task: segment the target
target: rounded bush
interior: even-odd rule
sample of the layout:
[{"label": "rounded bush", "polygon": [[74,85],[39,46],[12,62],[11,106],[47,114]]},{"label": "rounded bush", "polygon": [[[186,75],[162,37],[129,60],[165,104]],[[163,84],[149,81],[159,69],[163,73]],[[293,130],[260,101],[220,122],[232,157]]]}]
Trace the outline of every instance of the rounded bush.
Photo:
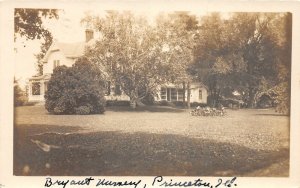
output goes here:
[{"label": "rounded bush", "polygon": [[87,106],[81,106],[77,108],[75,108],[76,115],[77,114],[82,115],[86,115],[90,113],[91,111],[91,109]]},{"label": "rounded bush", "polygon": [[48,112],[55,114],[97,114],[104,113],[105,109],[104,108],[106,102],[104,96],[105,90],[104,83],[101,72],[97,66],[92,64],[85,58],[79,58],[72,67],[60,66],[55,69],[48,84],[48,89],[44,96],[46,101],[45,106]]}]

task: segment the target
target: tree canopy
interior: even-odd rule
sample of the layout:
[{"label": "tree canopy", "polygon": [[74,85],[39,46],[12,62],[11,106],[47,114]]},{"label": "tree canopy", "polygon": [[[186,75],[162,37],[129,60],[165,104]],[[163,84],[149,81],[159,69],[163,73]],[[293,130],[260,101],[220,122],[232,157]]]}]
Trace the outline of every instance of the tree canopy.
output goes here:
[{"label": "tree canopy", "polygon": [[42,40],[42,42],[40,48],[40,52],[37,54],[35,54],[37,60],[36,67],[37,71],[39,75],[43,74],[42,72],[43,68],[43,64],[42,60],[53,41],[53,37],[51,33],[43,24],[44,19],[58,19],[59,17],[58,10],[56,9],[32,9],[16,8],[14,12],[14,36],[15,40],[19,37],[23,37],[27,40]]},{"label": "tree canopy", "polygon": [[57,9],[34,9],[16,8],[14,12],[14,30],[15,38],[19,36],[24,37],[30,40],[46,38],[50,35],[49,31],[44,27],[43,22],[43,18],[56,19],[59,17]]},{"label": "tree canopy", "polygon": [[[291,28],[289,24],[290,15],[287,13],[233,13],[227,19],[222,18],[220,14],[212,14],[201,19],[200,28],[200,35],[195,53],[197,60],[194,66],[194,74],[199,76],[203,82],[207,84],[214,99],[218,101],[222,95],[223,97],[226,90],[237,91],[243,96],[243,100],[247,103],[248,107],[255,107],[258,97],[269,90],[273,90],[282,84],[280,80],[281,75],[286,75],[286,81],[289,80],[290,71],[289,67],[291,62],[290,59],[291,54],[290,47],[290,36]],[[289,101],[289,97],[285,95],[285,101]],[[276,96],[283,96],[278,91]],[[285,92],[289,93],[288,88]]]},{"label": "tree canopy", "polygon": [[[95,28],[100,33],[100,37],[96,44],[88,49],[86,56],[93,62],[99,65],[100,69],[108,75],[108,80],[121,85],[123,90],[130,97],[133,107],[141,99],[150,93],[156,91],[158,85],[175,81],[185,70],[178,67],[185,67],[184,63],[188,58],[192,59],[192,54],[189,49],[193,47],[187,45],[189,38],[185,35],[176,30],[180,24],[176,23],[176,27],[168,25],[170,18],[160,19],[157,25],[150,25],[144,17],[134,15],[130,12],[122,12],[108,11],[105,17],[86,17],[82,22],[87,22]],[[182,31],[186,31],[183,27]]]},{"label": "tree canopy", "polygon": [[283,93],[289,93],[291,53],[291,15],[287,13],[236,13],[226,14],[213,13],[201,17],[197,17],[186,12],[174,12],[170,14],[160,14],[154,22],[150,24],[145,17],[137,16],[129,12],[108,11],[105,16],[87,16],[82,21],[99,32],[100,36],[94,46],[90,47],[86,55],[91,61],[99,65],[100,69],[107,74],[109,80],[121,85],[123,90],[131,99],[134,104],[147,93],[156,89],[158,85],[168,83],[188,83],[192,81],[202,82],[208,86],[213,107],[228,94],[235,93],[239,94],[248,107],[255,107],[258,98],[264,94],[271,95],[277,106],[288,106],[289,96]]}]

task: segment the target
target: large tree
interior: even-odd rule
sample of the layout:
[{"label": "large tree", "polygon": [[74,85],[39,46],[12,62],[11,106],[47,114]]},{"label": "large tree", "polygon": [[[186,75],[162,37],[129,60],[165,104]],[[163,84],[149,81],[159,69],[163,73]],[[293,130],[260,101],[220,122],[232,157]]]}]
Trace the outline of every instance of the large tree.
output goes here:
[{"label": "large tree", "polygon": [[[187,96],[187,103],[188,109],[190,106],[190,82],[196,80],[190,75],[189,70],[191,66],[194,61],[194,49],[196,44],[194,39],[197,37],[198,27],[198,21],[195,15],[190,15],[189,12],[176,12],[169,14],[163,14],[159,15],[157,19],[157,23],[156,27],[159,38],[164,42],[165,47],[169,53],[169,57],[172,64],[173,64],[170,76],[172,78],[172,82],[178,84],[183,84],[183,96]],[[186,102],[185,97],[183,97],[184,106]],[[187,95],[185,92],[187,89]]]},{"label": "large tree", "polygon": [[58,10],[56,9],[34,9],[16,8],[14,12],[14,35],[16,39],[19,36],[31,40],[37,39],[41,39],[45,37],[49,34],[49,31],[44,27],[43,23],[43,19],[45,18],[54,19],[52,18],[58,19]]},{"label": "large tree", "polygon": [[[290,27],[285,22],[287,14],[271,13],[238,13],[233,15],[230,21],[229,28],[234,29],[234,30],[227,29],[231,32],[236,31],[236,41],[244,41],[238,48],[244,65],[245,69],[241,71],[243,84],[243,85],[247,87],[243,87],[249,107],[255,107],[258,99],[263,93],[275,87],[281,82],[279,78],[282,73],[281,65],[290,64],[290,60],[291,52],[287,45],[291,45],[288,34],[286,34]],[[288,66],[284,74],[290,72]],[[286,42],[284,48],[281,46],[283,42]],[[231,63],[229,60],[227,64]]]},{"label": "large tree", "polygon": [[148,93],[156,90],[158,85],[175,81],[177,76],[183,71],[178,72],[178,66],[181,66],[184,58],[185,58],[183,48],[187,48],[189,44],[179,45],[177,40],[170,40],[173,33],[165,30],[164,24],[150,25],[146,19],[142,17],[134,15],[130,12],[122,12],[108,11],[105,17],[87,17],[82,21],[94,27],[100,34],[99,39],[94,46],[87,50],[86,56],[93,62],[99,65],[100,69],[108,75],[108,79],[116,84],[120,84],[123,90],[130,98],[132,107],[135,108],[139,100],[148,95]]},{"label": "large tree", "polygon": [[[256,100],[262,94],[279,83],[278,77],[283,69],[281,65],[281,56],[285,57],[290,56],[290,52],[289,48],[283,52],[278,42],[288,40],[285,29],[289,28],[284,22],[284,14],[264,13],[235,13],[224,19],[219,14],[214,14],[207,16],[202,19],[200,33],[200,39],[198,43],[197,52],[198,63],[194,65],[196,68],[195,74],[200,74],[202,79],[209,87],[213,101],[217,101],[228,89],[232,91],[237,90],[242,94],[249,107],[255,107]],[[285,58],[287,62],[290,62],[289,58]],[[284,69],[288,72],[288,68]]]},{"label": "large tree", "polygon": [[[195,62],[191,70],[191,74],[198,78],[203,83],[208,86],[209,90],[209,99],[214,99],[207,102],[214,106],[220,95],[220,89],[221,83],[224,79],[221,78],[223,73],[221,72],[216,72],[214,67],[217,60],[223,60],[218,57],[220,57],[227,52],[223,49],[225,49],[225,44],[226,44],[225,40],[223,36],[224,26],[224,20],[222,20],[221,15],[217,13],[214,13],[201,17],[199,25],[199,31],[196,40],[197,44],[195,48],[194,54],[195,58]],[[226,70],[225,66],[219,69],[222,70]]]},{"label": "large tree", "polygon": [[14,36],[15,40],[19,37],[23,37],[27,40],[41,40],[40,53],[36,54],[35,55],[37,59],[36,68],[39,75],[43,74],[42,72],[43,68],[43,64],[42,60],[53,41],[53,37],[49,30],[45,27],[43,23],[44,19],[58,19],[59,17],[59,13],[58,15],[59,10],[55,9],[32,9],[16,8],[14,12]]},{"label": "large tree", "polygon": [[46,54],[48,50],[52,44],[53,40],[53,37],[51,33],[49,32],[45,32],[44,37],[44,39],[42,43],[41,42],[40,51],[38,54],[35,54],[36,60],[37,58],[36,69],[38,73],[38,75],[43,75],[43,63],[44,63],[43,61],[44,57]]},{"label": "large tree", "polygon": [[274,79],[275,83],[273,86],[264,91],[259,94],[261,95],[266,94],[272,97],[275,101],[277,111],[283,113],[289,113],[290,109],[291,77],[291,56],[292,34],[292,15],[289,13],[283,13],[278,15],[270,24],[271,29],[270,30],[270,35],[272,36],[274,43],[273,47],[276,53],[274,57],[275,64],[276,78]]}]

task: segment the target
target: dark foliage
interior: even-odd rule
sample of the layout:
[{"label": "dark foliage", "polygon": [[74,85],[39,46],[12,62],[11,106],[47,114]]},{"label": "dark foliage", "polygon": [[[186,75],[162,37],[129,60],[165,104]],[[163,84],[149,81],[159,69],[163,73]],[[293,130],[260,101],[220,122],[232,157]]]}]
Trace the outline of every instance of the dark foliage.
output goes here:
[{"label": "dark foliage", "polygon": [[[178,107],[184,107],[184,105],[183,101],[173,101],[171,102],[164,100],[160,101],[157,104],[161,106],[165,106]],[[192,108],[200,106],[201,107],[205,107],[208,105],[204,103],[192,102],[191,104],[190,102],[190,107],[194,107]]]},{"label": "dark foliage", "polygon": [[170,106],[175,107],[175,104],[171,102],[164,100],[161,101],[160,102],[159,100],[158,105],[163,106]]},{"label": "dark foliage", "polygon": [[195,107],[199,106],[201,107],[205,107],[208,105],[204,103],[192,102],[191,105],[191,107]]},{"label": "dark foliage", "polygon": [[40,47],[40,51],[37,55],[36,53],[35,56],[37,60],[36,67],[38,74],[39,75],[43,75],[43,59],[45,56],[50,47],[53,42],[53,37],[51,33],[50,32],[46,32],[44,35],[44,43],[43,41]]},{"label": "dark foliage", "polygon": [[130,101],[116,100],[110,100],[106,101],[106,106],[130,106]]},{"label": "dark foliage", "polygon": [[104,93],[105,91],[103,79],[102,79],[100,70],[94,65],[88,62],[86,58],[79,58],[76,62],[72,67],[60,66],[55,69],[52,75],[48,85],[48,90],[45,95],[46,102],[45,106],[47,110],[51,113],[56,114],[97,114],[104,113],[105,102]]},{"label": "dark foliage", "polygon": [[[213,13],[201,18],[199,33],[196,35],[197,45],[195,49],[195,62],[189,72],[195,76],[209,88],[209,93],[210,97],[208,100],[209,105],[213,107],[219,104],[222,97],[231,97],[227,94],[237,91],[241,96],[244,103],[250,108],[258,107],[258,98],[264,93],[276,95],[274,103],[277,111],[283,113],[289,113],[290,95],[291,52],[292,22],[292,15],[289,13],[232,13],[227,19],[223,19],[220,13]],[[236,105],[231,103],[232,106]]]},{"label": "dark foliage", "polygon": [[14,82],[14,106],[21,106],[26,104],[28,100],[28,97],[27,97],[25,92],[21,89],[17,81],[15,79]]},{"label": "dark foliage", "polygon": [[141,99],[141,102],[144,104],[149,105],[153,105],[155,101],[155,97],[156,93],[152,92],[148,92],[145,96],[145,97]]},{"label": "dark foliage", "polygon": [[44,29],[42,18],[46,18],[53,19],[53,18],[58,19],[58,10],[56,9],[30,9],[17,8],[14,12],[14,16],[15,28],[14,26],[15,38],[17,33],[18,34],[22,37],[26,37],[26,38],[31,40],[44,38],[49,35],[49,31],[45,28]]},{"label": "dark foliage", "polygon": [[76,114],[85,115],[90,114],[91,111],[90,108],[91,110],[90,106],[91,105],[87,106],[81,106],[77,108],[75,108],[75,112]]},{"label": "dark foliage", "polygon": [[262,108],[269,108],[274,106],[274,101],[270,96],[266,95],[262,95],[259,99],[257,105],[257,107]]},{"label": "dark foliage", "polygon": [[175,102],[171,102],[176,106],[178,106],[183,107],[184,105],[183,101],[173,101]]}]

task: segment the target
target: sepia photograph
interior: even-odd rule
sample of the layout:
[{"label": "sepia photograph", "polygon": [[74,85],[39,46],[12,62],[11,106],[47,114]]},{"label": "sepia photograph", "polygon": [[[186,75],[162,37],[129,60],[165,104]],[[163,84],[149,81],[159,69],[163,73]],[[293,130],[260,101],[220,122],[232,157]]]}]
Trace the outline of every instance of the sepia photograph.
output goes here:
[{"label": "sepia photograph", "polygon": [[13,175],[18,176],[201,176],[224,177],[228,176],[249,177],[290,177],[290,121],[292,26],[293,14],[289,12],[245,12],[163,11],[101,10],[95,9],[86,9],[14,8],[14,55],[15,62],[14,85],[13,166]]}]

